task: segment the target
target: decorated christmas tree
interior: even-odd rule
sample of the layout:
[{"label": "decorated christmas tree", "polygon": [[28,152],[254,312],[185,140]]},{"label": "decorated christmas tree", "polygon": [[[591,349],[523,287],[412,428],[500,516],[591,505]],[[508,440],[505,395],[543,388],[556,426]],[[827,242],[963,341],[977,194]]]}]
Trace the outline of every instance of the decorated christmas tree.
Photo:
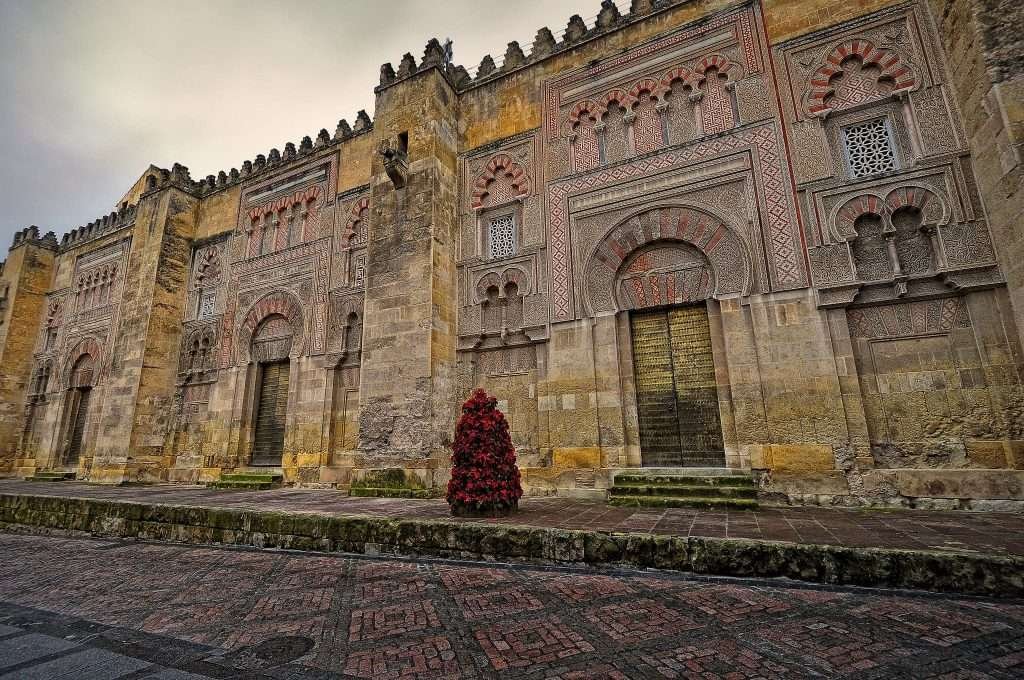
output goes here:
[{"label": "decorated christmas tree", "polygon": [[447,490],[447,499],[453,515],[498,515],[507,514],[517,507],[522,491],[515,453],[506,419],[496,406],[497,400],[478,388],[463,405],[453,447],[453,468]]}]

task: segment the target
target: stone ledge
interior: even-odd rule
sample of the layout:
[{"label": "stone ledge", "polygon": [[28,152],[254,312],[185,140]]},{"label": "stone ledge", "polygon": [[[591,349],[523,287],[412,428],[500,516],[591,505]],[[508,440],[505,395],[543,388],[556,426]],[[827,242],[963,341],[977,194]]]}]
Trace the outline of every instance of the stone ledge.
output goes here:
[{"label": "stone ledge", "polygon": [[990,596],[1024,597],[1024,558],[965,553],[875,548],[855,548],[766,541],[584,531],[437,520],[408,520],[293,512],[247,510],[100,500],[77,497],[0,494],[0,530],[15,533],[97,536],[179,542],[189,544],[220,544],[284,549],[580,565],[640,567],[739,577],[782,577],[827,584],[916,589]]}]

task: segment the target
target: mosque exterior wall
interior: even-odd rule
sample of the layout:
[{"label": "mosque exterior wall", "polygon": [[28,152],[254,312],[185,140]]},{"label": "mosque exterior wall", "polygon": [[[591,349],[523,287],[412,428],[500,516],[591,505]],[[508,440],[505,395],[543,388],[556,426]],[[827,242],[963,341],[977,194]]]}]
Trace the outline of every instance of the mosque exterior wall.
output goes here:
[{"label": "mosque exterior wall", "polygon": [[148,169],[111,214],[58,239],[30,228],[18,233],[1,275],[0,470],[13,476],[64,469],[92,482],[208,482],[261,463],[292,484],[346,487],[398,471],[409,489],[442,490],[458,407],[475,386],[495,394],[509,421],[527,494],[602,497],[617,470],[639,467],[727,467],[751,471],[765,498],[784,502],[1014,509],[1024,503],[1024,393],[1021,352],[1020,195],[1021,76],[1005,53],[1012,45],[984,0],[818,3],[784,0],[747,3],[634,1],[627,15],[605,1],[594,25],[573,16],[560,40],[540,29],[529,55],[512,42],[499,66],[487,57],[472,77],[433,39],[421,57],[382,66],[373,120],[367,115],[197,182],[183,166]]}]

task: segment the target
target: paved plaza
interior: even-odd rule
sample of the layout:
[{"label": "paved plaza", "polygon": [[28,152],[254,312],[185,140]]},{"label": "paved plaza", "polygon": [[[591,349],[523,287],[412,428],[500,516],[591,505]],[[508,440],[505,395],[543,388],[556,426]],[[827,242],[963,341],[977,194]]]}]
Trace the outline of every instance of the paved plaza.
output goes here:
[{"label": "paved plaza", "polygon": [[168,680],[211,678],[705,678],[801,677],[930,678],[1019,678],[1024,672],[1024,602],[861,590],[825,589],[775,581],[700,579],[653,572],[601,572],[428,561],[411,561],[87,539],[0,535],[0,679],[157,678]]}]

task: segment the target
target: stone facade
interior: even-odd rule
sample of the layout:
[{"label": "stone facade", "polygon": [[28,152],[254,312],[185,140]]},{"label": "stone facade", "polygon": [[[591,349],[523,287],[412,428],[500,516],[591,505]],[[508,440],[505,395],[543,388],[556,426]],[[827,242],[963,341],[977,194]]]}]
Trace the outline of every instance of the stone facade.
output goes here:
[{"label": "stone facade", "polygon": [[[411,487],[443,487],[458,404],[478,385],[497,395],[510,424],[528,494],[600,495],[620,468],[707,462],[754,471],[766,495],[793,502],[989,507],[1024,501],[1024,391],[1021,350],[1020,215],[1020,60],[994,1],[964,0],[742,3],[633,1],[627,14],[606,0],[592,26],[572,16],[560,42],[544,27],[528,53],[510,42],[500,66],[487,56],[472,76],[434,39],[422,55],[381,66],[374,120],[366,114],[230,170],[195,182],[184,167],[148,169],[110,215],[57,239],[32,228],[18,234],[3,270],[0,337],[0,466],[10,474],[65,469],[93,482],[206,481],[268,461],[290,484],[347,486],[383,469],[403,469]],[[669,430],[674,443],[665,455],[651,453]]]}]

